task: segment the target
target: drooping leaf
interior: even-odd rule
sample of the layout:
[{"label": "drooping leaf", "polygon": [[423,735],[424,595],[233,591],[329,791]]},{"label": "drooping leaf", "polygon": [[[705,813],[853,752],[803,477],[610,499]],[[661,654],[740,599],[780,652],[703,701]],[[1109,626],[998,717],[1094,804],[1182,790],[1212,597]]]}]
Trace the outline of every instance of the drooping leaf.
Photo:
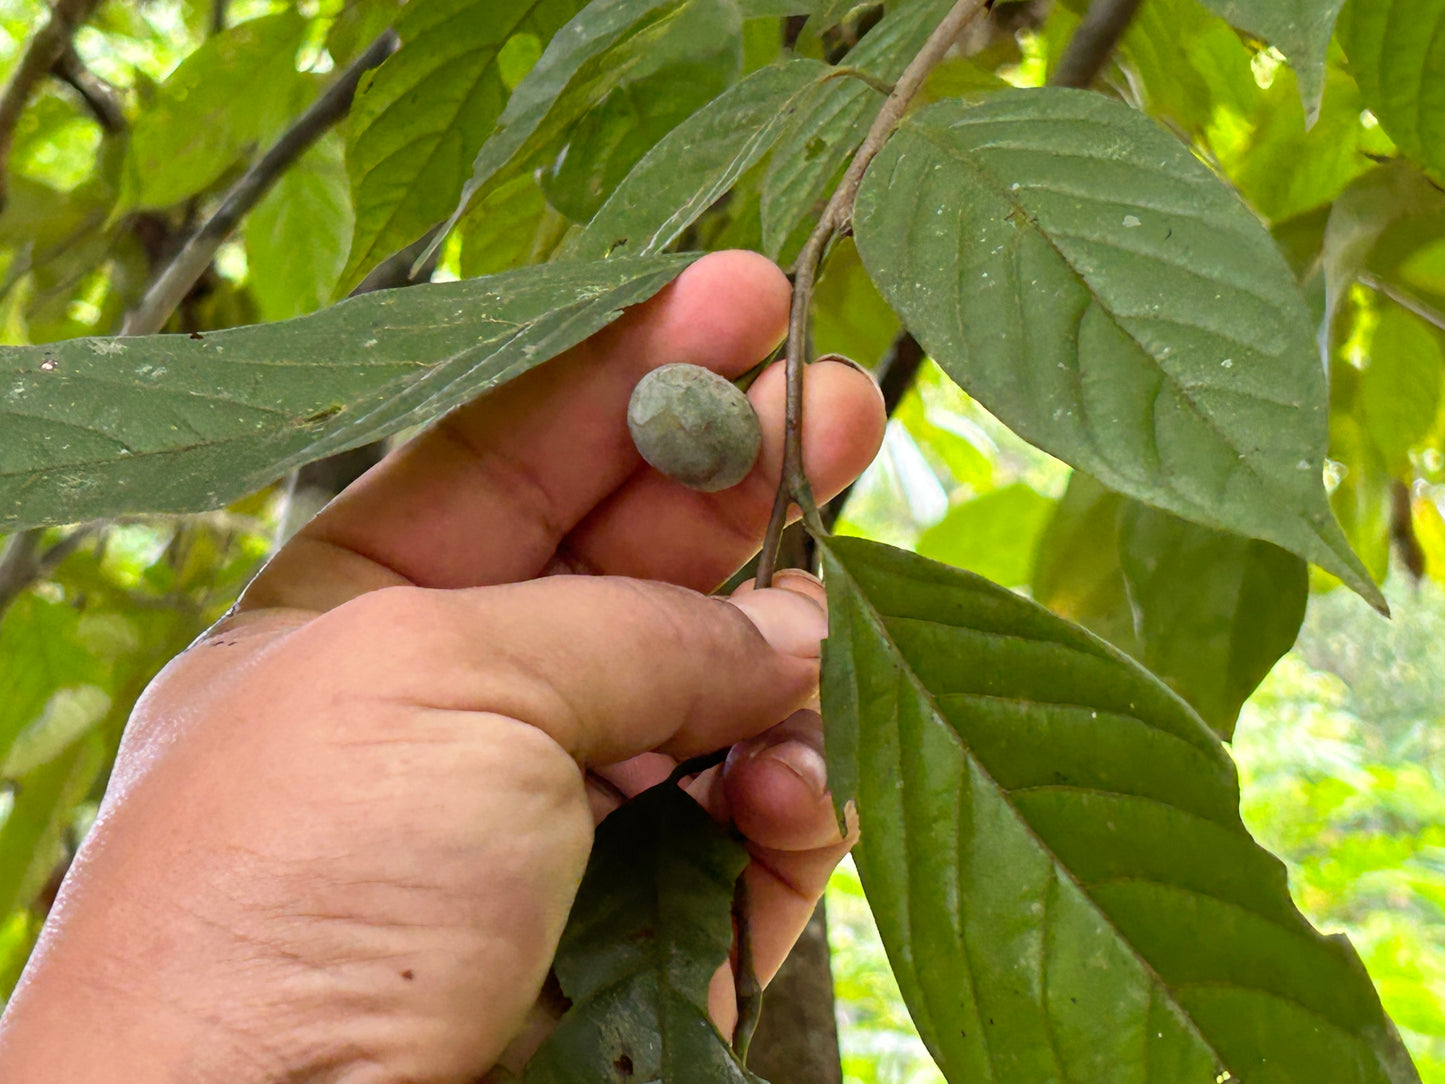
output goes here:
[{"label": "drooping leaf", "polygon": [[119,202],[122,209],[167,207],[207,188],[238,160],[245,149],[280,124],[293,102],[299,78],[294,62],[308,24],[294,9],[290,9],[244,22],[208,38],[160,86],[156,101],[138,116],[130,132]]},{"label": "drooping leaf", "polygon": [[569,255],[597,260],[616,250],[639,254],[659,251],[669,244],[767,152],[805,96],[828,71],[827,66],[808,59],[795,59],[751,74],[672,130],[641,160],[570,247]]},{"label": "drooping leaf", "polygon": [[1122,567],[1119,560],[1118,525],[1120,510],[1129,500],[1080,471],[1074,471],[1064,494],[1039,539],[1030,586],[1030,596],[1058,615],[1095,633],[1136,658],[1142,653],[1138,645]]},{"label": "drooping leaf", "polygon": [[1376,1084],[1418,1084],[1418,1078],[1352,947],[1312,930],[1291,903],[1283,865],[1252,841],[1239,819],[1236,771],[1216,738],[1187,706],[1125,655],[1032,603],[967,573],[859,539],[822,541],[831,623],[824,653],[823,698],[834,801],[856,800],[862,833],[856,856],[883,939],[914,1020],[949,1079],[1033,1084],[1114,1081]]},{"label": "drooping leaf", "polygon": [[1318,112],[1325,86],[1324,68],[1329,44],[1336,20],[1346,0],[1201,0],[1204,4],[1234,25],[1267,41],[1283,53],[1297,73],[1300,93],[1310,124]]},{"label": "drooping leaf", "polygon": [[[1373,577],[1382,582],[1390,565],[1389,520],[1392,478],[1384,453],[1374,441],[1359,415],[1358,403],[1351,409],[1333,411],[1330,422],[1330,459],[1337,465],[1339,479],[1330,496],[1332,506],[1346,534]],[[1354,370],[1347,364],[1335,365],[1335,372],[1343,377]],[[1345,379],[1336,379],[1336,386],[1344,384]]]},{"label": "drooping leaf", "polygon": [[739,1084],[764,1084],[744,1068],[708,1018],[708,986],[714,972],[727,959],[733,936],[731,909],[734,883],[748,862],[747,851],[678,786],[665,781],[626,803],[602,822],[553,966],[572,1006],[526,1067],[525,1084],[599,1084],[612,1081],[702,1081]]},{"label": "drooping leaf", "polygon": [[976,106],[940,101],[906,119],[865,174],[854,217],[858,248],[875,282],[925,348],[961,386],[1019,435],[1124,493],[1205,524],[1276,542],[1332,571],[1378,608],[1385,604],[1331,515],[1323,487],[1326,397],[1306,308],[1287,266],[1263,227],[1184,146],[1138,113],[1099,95],[1059,89],[1003,92]]},{"label": "drooping leaf", "polygon": [[187,511],[213,508],[262,486],[299,464],[380,438],[407,425],[427,421],[553,357],[616,318],[623,308],[649,298],[696,257],[674,256],[618,259],[602,264],[555,263],[484,278],[367,294],[297,320],[200,335],[74,340],[47,347],[0,347],[0,524],[7,528],[144,511]]},{"label": "drooping leaf", "polygon": [[1231,737],[1241,706],[1297,638],[1309,593],[1307,567],[1301,559],[1271,544],[1204,527],[1134,501],[1126,501],[1119,521],[1119,553],[1140,646],[1137,658],[1193,706],[1223,739]]},{"label": "drooping leaf", "polygon": [[1383,304],[1370,346],[1369,362],[1359,379],[1359,401],[1364,424],[1376,446],[1381,450],[1391,474],[1401,479],[1413,476],[1408,453],[1433,431],[1440,408],[1445,370],[1445,354],[1440,333],[1399,305]]},{"label": "drooping leaf", "polygon": [[316,310],[326,304],[345,264],[353,220],[341,138],[333,132],[320,141],[280,177],[275,186],[247,217],[244,228],[250,286],[264,321],[284,320]]},{"label": "drooping leaf", "polygon": [[923,533],[916,549],[920,555],[971,571],[1003,586],[1016,587],[1028,583],[1038,539],[1055,504],[1024,483],[1015,483],[986,493],[954,506],[942,521]]},{"label": "drooping leaf", "polygon": [[815,354],[840,353],[871,368],[881,360],[899,334],[899,322],[896,315],[880,295],[863,267],[851,238],[842,238],[831,247],[814,291],[812,331]]},{"label": "drooping leaf", "polygon": [[1445,181],[1445,36],[1439,31],[1445,16],[1445,0],[1357,0],[1346,7],[1340,18],[1340,36],[1365,103],[1403,153],[1426,168],[1436,180]]},{"label": "drooping leaf", "polygon": [[341,289],[349,291],[374,264],[416,240],[452,208],[467,174],[468,162],[489,135],[509,98],[498,56],[509,41],[526,34],[544,43],[579,10],[580,0],[415,0],[404,7],[395,27],[404,44],[358,90],[347,126],[347,161],[357,218]]},{"label": "drooping leaf", "polygon": [[493,132],[476,154],[471,173],[442,232],[448,232],[476,197],[535,164],[540,154],[555,142],[562,132],[617,87],[666,67],[669,48],[691,48],[671,35],[685,6],[710,0],[593,0],[555,36],[534,67],[515,89]]},{"label": "drooping leaf", "polygon": [[578,121],[552,170],[543,170],[542,181],[549,203],[578,223],[588,222],[632,169],[663,137],[724,91],[738,78],[743,62],[741,20],[736,7],[730,3],[688,4],[680,13],[670,34],[665,66],[641,78],[616,87]]},{"label": "drooping leaf", "polygon": [[[864,138],[872,118],[882,104],[883,94],[856,77],[837,77],[820,86],[797,111],[781,138],[769,165],[762,192],[763,252],[777,259],[798,223],[825,194],[828,186]],[[845,57],[841,63],[886,82],[896,79],[952,4],[947,0],[915,0],[888,13]]]}]

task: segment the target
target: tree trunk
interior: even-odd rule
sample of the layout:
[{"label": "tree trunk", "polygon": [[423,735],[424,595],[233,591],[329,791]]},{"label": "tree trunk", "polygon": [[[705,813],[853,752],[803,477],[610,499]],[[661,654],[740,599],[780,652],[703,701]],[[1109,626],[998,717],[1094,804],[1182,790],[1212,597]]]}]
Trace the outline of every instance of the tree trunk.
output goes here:
[{"label": "tree trunk", "polygon": [[762,1015],[750,1049],[749,1068],[772,1084],[841,1084],[842,1080],[824,905],[821,901],[793,951],[764,994]]}]

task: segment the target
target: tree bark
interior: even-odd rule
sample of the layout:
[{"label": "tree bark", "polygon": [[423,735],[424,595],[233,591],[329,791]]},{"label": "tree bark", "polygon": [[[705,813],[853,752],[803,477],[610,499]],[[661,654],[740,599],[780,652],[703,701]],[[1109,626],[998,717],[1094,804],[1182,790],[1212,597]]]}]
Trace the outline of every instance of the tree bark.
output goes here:
[{"label": "tree bark", "polygon": [[824,904],[820,902],[797,945],[764,994],[762,1015],[750,1049],[749,1068],[772,1084],[841,1084],[842,1077]]}]

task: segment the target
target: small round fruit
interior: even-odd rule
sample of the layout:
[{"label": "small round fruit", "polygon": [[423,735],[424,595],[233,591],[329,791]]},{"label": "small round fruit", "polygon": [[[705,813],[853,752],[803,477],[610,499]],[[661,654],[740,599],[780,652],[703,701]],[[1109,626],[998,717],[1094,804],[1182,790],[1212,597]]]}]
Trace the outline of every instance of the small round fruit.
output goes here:
[{"label": "small round fruit", "polygon": [[759,420],[744,393],[720,375],[697,365],[677,363],[662,366],[648,373],[635,387],[628,406],[628,424],[636,447],[646,461],[661,472],[691,488],[713,493],[734,486],[747,476],[756,461],[762,443]]}]

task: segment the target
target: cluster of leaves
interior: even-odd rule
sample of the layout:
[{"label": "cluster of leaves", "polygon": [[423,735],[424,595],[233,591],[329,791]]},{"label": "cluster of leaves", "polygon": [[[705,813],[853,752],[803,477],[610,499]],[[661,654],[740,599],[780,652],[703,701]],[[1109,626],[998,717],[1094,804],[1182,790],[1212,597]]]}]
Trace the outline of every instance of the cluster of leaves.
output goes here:
[{"label": "cluster of leaves", "polygon": [[[905,328],[958,386],[1027,443],[1076,468],[1065,489],[994,485],[980,430],[904,402],[909,468],[952,480],[955,503],[918,543],[948,566],[861,541],[819,538],[834,613],[824,684],[834,796],[858,801],[865,835],[858,863],[905,997],[934,1056],[950,1079],[1417,1080],[1349,945],[1317,936],[1292,907],[1281,868],[1244,831],[1227,740],[1244,701],[1297,634],[1308,590],[1341,580],[1375,605],[1393,543],[1413,569],[1445,573],[1445,525],[1431,498],[1441,472],[1445,211],[1436,101],[1445,79],[1428,45],[1440,5],[1299,0],[1145,0],[1095,93],[1047,87],[1079,22],[1078,4],[998,4],[933,76],[862,178],[848,238],[831,246],[813,303],[816,345],[877,362]],[[546,361],[660,288],[701,249],[749,246],[790,265],[890,87],[952,4],[930,0],[864,5],[796,0],[396,0],[225,4],[104,3],[72,48],[88,78],[45,87],[20,117],[0,224],[0,327],[13,347],[0,350],[0,526],[10,529],[222,507],[311,460],[386,438]],[[10,825],[42,824],[32,866],[47,866],[93,796],[136,684],[232,590],[258,546],[231,541],[196,580],[174,570],[164,596],[192,600],[174,633],[94,641],[94,614],[145,609],[143,583],[101,588],[115,527],[73,544],[76,530],[13,535],[8,552],[75,546],[9,607],[0,638],[15,645],[69,634],[78,665],[15,700]],[[390,26],[401,47],[362,82],[347,122],[292,163],[180,305],[164,339],[105,338],[249,162],[296,120],[331,76]],[[329,304],[422,253],[429,239],[447,282]],[[44,904],[32,868],[11,903],[11,943],[22,946]],[[88,631],[50,631],[44,599]],[[189,536],[219,526],[145,527]],[[96,107],[98,80],[120,116]]]}]

